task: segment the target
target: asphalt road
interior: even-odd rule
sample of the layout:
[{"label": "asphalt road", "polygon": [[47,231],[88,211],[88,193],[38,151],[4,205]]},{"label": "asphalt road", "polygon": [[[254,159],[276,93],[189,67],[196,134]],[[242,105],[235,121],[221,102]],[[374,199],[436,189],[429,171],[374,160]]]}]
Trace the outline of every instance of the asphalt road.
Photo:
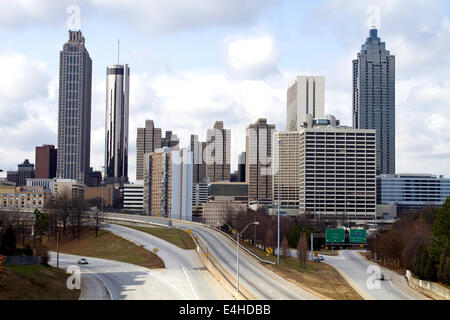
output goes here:
[{"label": "asphalt road", "polygon": [[[71,266],[80,267],[80,272],[81,282],[85,290],[84,300],[106,300],[110,299],[117,300],[131,299],[134,300],[156,300],[160,299],[169,300],[177,300],[190,299],[173,282],[161,275],[160,270],[154,270],[126,263],[103,259],[86,257],[89,263],[85,265],[78,265],[77,262],[80,256],[65,254],[60,253],[59,262],[61,268],[66,269]],[[50,252],[50,264],[56,267],[56,253]]]},{"label": "asphalt road", "polygon": [[385,281],[376,280],[376,278],[372,272],[378,272],[377,267],[369,263],[354,250],[341,250],[339,256],[328,256],[324,255],[324,262],[329,264],[340,270],[344,275],[349,283],[366,299],[383,300],[411,300],[412,298],[407,294],[393,285],[389,277],[386,277]]},{"label": "asphalt road", "polygon": [[[245,286],[257,299],[272,300],[282,299],[285,300],[294,300],[319,299],[319,298],[280,277],[263,266],[257,260],[240,249],[239,264],[240,284]],[[190,229],[205,243],[209,250],[230,273],[236,278],[236,244],[232,240],[215,230],[205,227],[197,225],[174,222],[172,225],[186,229]]]},{"label": "asphalt road", "polygon": [[213,277],[200,260],[196,250],[185,250],[150,234],[126,227],[113,224],[108,224],[105,229],[115,234],[125,238],[137,244],[142,246],[146,249],[153,252],[156,247],[156,254],[164,261],[165,269],[157,269],[156,273],[171,283],[175,287],[182,292],[184,297],[191,300],[208,300],[233,299],[232,295]]}]

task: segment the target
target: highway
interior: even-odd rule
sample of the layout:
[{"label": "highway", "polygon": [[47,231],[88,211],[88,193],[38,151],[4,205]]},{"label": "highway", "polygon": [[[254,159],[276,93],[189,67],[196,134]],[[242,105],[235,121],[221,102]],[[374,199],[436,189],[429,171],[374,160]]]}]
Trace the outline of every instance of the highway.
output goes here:
[{"label": "highway", "polygon": [[233,299],[232,295],[213,277],[200,260],[196,250],[184,250],[168,242],[147,233],[123,226],[112,224],[107,224],[104,229],[144,247],[146,249],[152,252],[157,249],[156,254],[164,261],[165,269],[160,269],[156,271],[159,276],[163,277],[172,283],[174,287],[181,291],[186,299],[193,300],[208,300]]},{"label": "highway", "polygon": [[[103,259],[86,257],[89,263],[85,265],[78,265],[77,262],[80,256],[65,254],[60,253],[59,261],[60,267],[66,270],[70,266],[76,266],[80,268],[81,274],[81,282],[84,287],[85,296],[81,299],[92,300],[122,300],[126,299],[137,300],[177,300],[190,299],[185,294],[168,279],[163,276],[159,270],[154,270],[126,263]],[[50,265],[56,266],[56,252],[50,252]]]},{"label": "highway", "polygon": [[[275,300],[280,299],[293,300],[320,299],[292,283],[283,279],[260,264],[260,262],[246,253],[241,248],[239,263],[240,284],[246,287],[257,299],[268,300]],[[206,245],[208,249],[227,270],[236,278],[236,243],[224,235],[210,228],[194,224],[183,223],[178,221],[172,225],[185,229],[191,229]]]},{"label": "highway", "polygon": [[354,250],[340,250],[339,256],[328,256],[324,255],[324,262],[333,266],[340,271],[352,287],[354,287],[363,298],[377,300],[412,300],[413,298],[409,295],[392,284],[391,280],[387,276],[385,281],[376,280],[371,272],[376,267],[371,264]]}]

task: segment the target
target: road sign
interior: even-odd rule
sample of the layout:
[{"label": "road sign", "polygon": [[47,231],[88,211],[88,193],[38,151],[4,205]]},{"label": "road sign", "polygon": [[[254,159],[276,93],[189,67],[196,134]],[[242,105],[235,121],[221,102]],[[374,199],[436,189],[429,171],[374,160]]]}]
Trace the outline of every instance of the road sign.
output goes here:
[{"label": "road sign", "polygon": [[367,241],[366,234],[366,230],[364,229],[350,229],[350,243],[366,243]]},{"label": "road sign", "polygon": [[266,256],[270,256],[268,255],[272,254],[273,251],[270,247],[266,249]]},{"label": "road sign", "polygon": [[314,257],[317,257],[318,256],[318,252],[314,252]]},{"label": "road sign", "polygon": [[189,229],[188,228],[187,232],[190,236],[191,233],[191,230]]},{"label": "road sign", "polygon": [[329,243],[344,243],[345,241],[345,230],[343,229],[327,229],[326,232],[326,242]]}]

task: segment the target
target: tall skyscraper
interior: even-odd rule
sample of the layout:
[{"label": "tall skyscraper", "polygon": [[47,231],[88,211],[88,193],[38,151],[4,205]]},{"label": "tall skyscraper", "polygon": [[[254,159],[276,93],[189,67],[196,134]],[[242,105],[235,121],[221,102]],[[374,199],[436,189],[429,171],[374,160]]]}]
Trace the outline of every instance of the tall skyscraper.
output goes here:
[{"label": "tall skyscraper", "polygon": [[206,147],[206,142],[202,142],[198,140],[198,135],[191,135],[190,142],[190,150],[193,154],[193,182],[195,183],[206,182],[206,165],[203,159],[203,153]]},{"label": "tall skyscraper", "polygon": [[305,115],[309,114],[313,116],[313,118],[323,118],[325,110],[324,106],[325,84],[325,78],[322,76],[298,76],[294,82],[289,87],[287,91],[287,116],[286,131],[293,131],[298,129],[298,123],[305,122]]},{"label": "tall skyscraper", "polygon": [[385,45],[377,35],[377,29],[370,29],[370,35],[362,46],[361,50],[358,54],[357,59],[353,60],[353,127],[363,129],[376,129],[377,156],[377,174],[395,174],[395,56],[385,49]]},{"label": "tall skyscraper", "polygon": [[124,183],[128,182],[128,135],[129,113],[129,83],[130,71],[127,64],[122,65],[114,65],[107,68],[106,103],[105,134],[105,180],[113,182],[119,182]]},{"label": "tall skyscraper", "polygon": [[24,159],[26,160],[21,164],[18,164],[18,171],[17,186],[26,186],[26,179],[29,178],[35,178],[35,173],[34,164],[31,164],[28,159]]},{"label": "tall skyscraper", "polygon": [[250,124],[246,130],[246,162],[245,160],[246,167],[245,171],[246,175],[246,181],[248,184],[248,196],[249,200],[263,200],[272,199],[272,172],[271,167],[272,145],[272,138],[275,131],[275,125],[267,124],[267,119],[258,119],[254,124]]},{"label": "tall skyscraper", "polygon": [[162,132],[161,128],[155,128],[153,120],[145,120],[145,128],[137,128],[136,149],[136,180],[143,180],[144,168],[144,154],[148,153],[153,152],[157,149],[161,148],[161,140]]},{"label": "tall skyscraper", "polygon": [[216,121],[213,129],[207,129],[207,136],[205,157],[206,167],[206,175],[209,182],[230,181],[230,163],[231,141],[231,131],[228,129],[224,129],[223,121]]},{"label": "tall skyscraper", "polygon": [[168,147],[174,149],[180,148],[179,147],[179,139],[176,134],[173,134],[172,131],[166,131],[165,133],[165,137],[161,139],[161,147]]},{"label": "tall skyscraper", "polygon": [[64,44],[63,49],[60,54],[58,128],[57,178],[68,179],[74,179],[81,183],[89,180],[90,158],[91,103],[92,65],[92,61],[85,46],[85,39],[82,35],[81,31],[69,31],[69,38],[68,42]]},{"label": "tall skyscraper", "polygon": [[35,161],[36,165],[35,172],[35,178],[40,179],[50,179],[56,177],[57,154],[57,150],[54,145],[44,145],[42,146],[37,146],[35,153]]},{"label": "tall skyscraper", "polygon": [[242,153],[238,155],[238,163],[237,178],[237,182],[246,182],[246,152],[242,152]]}]

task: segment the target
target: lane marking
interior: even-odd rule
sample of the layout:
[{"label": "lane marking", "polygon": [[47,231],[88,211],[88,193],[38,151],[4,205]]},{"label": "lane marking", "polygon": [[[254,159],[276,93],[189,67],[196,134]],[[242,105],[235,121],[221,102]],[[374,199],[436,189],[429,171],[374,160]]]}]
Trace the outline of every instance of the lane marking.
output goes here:
[{"label": "lane marking", "polygon": [[193,287],[189,277],[187,274],[186,270],[183,267],[182,269],[185,275],[192,290],[196,298],[196,300],[199,300],[198,296],[194,288]]}]

